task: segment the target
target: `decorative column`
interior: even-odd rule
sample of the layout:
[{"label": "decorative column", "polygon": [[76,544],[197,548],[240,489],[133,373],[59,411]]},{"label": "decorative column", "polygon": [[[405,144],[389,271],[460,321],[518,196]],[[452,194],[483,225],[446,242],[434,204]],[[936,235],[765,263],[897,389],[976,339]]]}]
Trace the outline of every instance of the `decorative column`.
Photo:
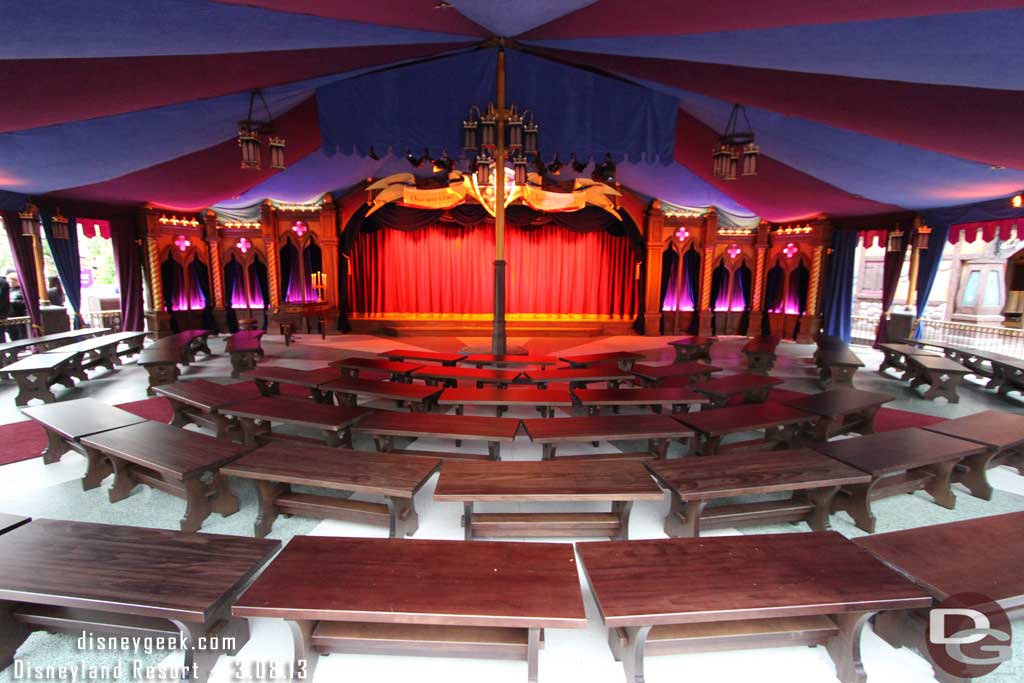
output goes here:
[{"label": "decorative column", "polygon": [[703,244],[703,253],[701,261],[701,280],[700,303],[698,312],[699,320],[698,335],[707,336],[711,335],[713,313],[711,309],[711,288],[713,269],[714,248],[717,238],[718,224],[716,212],[712,209],[708,213],[705,219],[705,226]]},{"label": "decorative column", "polygon": [[227,330],[226,309],[224,299],[223,269],[222,269],[217,221],[217,216],[211,209],[203,213],[204,235],[208,255],[210,284],[214,299],[214,308],[213,312],[214,318],[220,330]]},{"label": "decorative column", "polygon": [[324,297],[330,308],[327,318],[336,322],[339,308],[339,284],[342,274],[339,265],[338,210],[332,194],[326,193],[321,200],[320,221],[320,230],[323,270],[327,278],[326,288],[324,292]]},{"label": "decorative column", "polygon": [[759,224],[755,243],[756,249],[756,259],[752,294],[751,311],[748,328],[748,336],[760,336],[764,316],[769,314],[763,310],[765,284],[766,280],[766,265],[771,229],[771,225],[763,221]]},{"label": "decorative column", "polygon": [[645,235],[646,247],[646,276],[644,284],[644,298],[645,304],[644,321],[644,335],[649,336],[661,334],[660,328],[662,318],[660,297],[662,261],[661,255],[663,247],[662,241],[664,221],[664,213],[661,209],[659,200],[655,199],[651,203],[646,212],[646,231]]},{"label": "decorative column", "polygon": [[818,238],[818,243],[813,250],[807,297],[807,310],[805,316],[806,324],[801,325],[796,341],[802,343],[812,343],[822,326],[820,311],[821,309],[822,285],[824,274],[824,260],[826,252],[831,241],[831,226],[822,221],[817,228],[822,232]]},{"label": "decorative column", "polygon": [[274,214],[274,209],[270,200],[265,200],[261,210],[261,226],[267,261],[269,300],[269,315],[278,315],[280,306],[280,276],[276,235],[276,222]]}]

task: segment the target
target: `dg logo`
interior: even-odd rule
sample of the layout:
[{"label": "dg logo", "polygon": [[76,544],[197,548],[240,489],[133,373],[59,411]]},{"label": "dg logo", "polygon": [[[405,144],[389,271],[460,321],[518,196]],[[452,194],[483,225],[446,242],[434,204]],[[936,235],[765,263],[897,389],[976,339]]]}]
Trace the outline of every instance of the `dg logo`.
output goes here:
[{"label": "dg logo", "polygon": [[930,611],[927,627],[927,646],[935,664],[952,676],[963,678],[977,678],[991,673],[1012,656],[1012,634],[1010,621],[1005,611],[989,597],[975,593],[958,593],[947,598]]}]

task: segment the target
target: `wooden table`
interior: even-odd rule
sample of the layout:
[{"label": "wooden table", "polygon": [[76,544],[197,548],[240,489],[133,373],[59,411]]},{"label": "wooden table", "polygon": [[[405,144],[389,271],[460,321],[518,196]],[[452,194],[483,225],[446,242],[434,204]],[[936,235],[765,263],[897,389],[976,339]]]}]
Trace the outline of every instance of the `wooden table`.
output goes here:
[{"label": "wooden table", "polygon": [[[937,504],[950,509],[955,508],[955,496],[951,487],[951,478],[954,468],[962,461],[968,463],[972,457],[986,452],[986,446],[916,428],[909,428],[854,438],[814,444],[814,449],[872,475],[871,483],[846,487],[835,500],[835,509],[847,511],[860,529],[873,534],[877,521],[871,510],[871,500],[901,493],[908,493],[922,489],[929,493]],[[970,473],[972,481],[984,477],[984,471]]]},{"label": "wooden table", "polygon": [[473,354],[465,357],[460,362],[480,368],[485,366],[506,367],[516,367],[537,366],[544,367],[557,364],[558,359],[552,356],[545,355],[485,354]]},{"label": "wooden table", "polygon": [[75,387],[71,374],[74,370],[78,353],[55,351],[53,352],[32,354],[3,367],[3,372],[9,375],[16,381],[19,390],[15,400],[15,406],[25,406],[33,399],[38,399],[46,403],[56,402],[56,398],[49,387],[57,383],[70,389]]},{"label": "wooden table", "polygon": [[[735,527],[744,524],[805,521],[815,532],[828,530],[832,502],[841,486],[870,482],[870,475],[808,449],[720,454],[713,458],[686,458],[645,463],[660,484],[670,492],[671,502],[664,526],[665,533],[674,537],[696,537],[705,528]],[[793,493],[789,499],[740,503],[707,507],[714,500],[780,492]]]},{"label": "wooden table", "polygon": [[220,414],[240,422],[244,445],[251,447],[268,438],[273,438],[272,423],[280,423],[317,431],[321,440],[328,446],[351,446],[351,426],[373,411],[366,408],[339,406],[311,402],[301,399],[262,396],[228,404],[219,408]]},{"label": "wooden table", "polygon": [[[556,461],[526,462],[448,462],[443,465],[434,497],[438,501],[464,503],[463,523],[466,541],[482,537],[550,537],[607,536],[618,539],[628,538],[630,512],[634,501],[661,501],[663,495],[640,461],[585,462],[578,459],[561,459]],[[507,502],[551,502],[611,502],[611,512],[551,513],[480,513],[474,511],[474,503]]]},{"label": "wooden table", "polygon": [[776,359],[776,349],[780,342],[780,337],[772,335],[762,335],[751,339],[742,347],[741,351],[746,357],[749,371],[758,374],[768,374],[774,366]]},{"label": "wooden table", "polygon": [[252,398],[252,384],[235,384],[225,385],[198,379],[154,387],[154,392],[170,401],[174,413],[170,424],[180,427],[192,424],[213,429],[218,438],[227,438],[232,428],[237,427],[229,417],[220,412],[220,409],[230,404]]},{"label": "wooden table", "polygon": [[[257,537],[264,538],[269,532],[280,513],[331,519],[348,520],[386,526],[392,539],[410,536],[418,529],[418,515],[414,505],[414,496],[440,466],[440,460],[312,446],[297,449],[286,443],[277,442],[262,447],[248,453],[220,471],[223,475],[255,480],[260,493],[260,509],[254,531]],[[332,496],[292,492],[293,484],[330,490],[338,495]],[[346,500],[353,493],[385,497],[385,504]]]},{"label": "wooden table", "polygon": [[328,367],[323,367],[310,370],[302,370],[281,366],[272,366],[262,365],[243,375],[254,380],[262,396],[270,396],[280,394],[280,385],[292,385],[299,386],[309,389],[312,398],[318,402],[325,402],[324,393],[319,389],[322,385],[340,379],[340,374],[338,368]]},{"label": "wooden table", "polygon": [[[305,659],[304,678],[312,681],[320,652],[328,652],[513,658],[528,661],[528,681],[538,681],[538,651],[543,643],[543,628],[585,628],[586,620],[573,549],[571,544],[339,538],[300,536],[293,539],[233,607],[235,616],[285,619],[293,638],[293,672]],[[329,580],[309,582],[310,567]]]},{"label": "wooden table", "polygon": [[98,367],[104,367],[111,371],[122,364],[117,349],[122,340],[121,335],[105,335],[90,338],[60,346],[53,350],[48,350],[43,353],[71,353],[77,355],[68,371],[72,377],[84,381],[88,379],[86,370]]},{"label": "wooden table", "polygon": [[164,345],[153,344],[141,352],[135,363],[147,371],[148,378],[147,395],[153,395],[157,386],[178,381],[180,371],[178,364],[182,362],[182,352],[180,348]]},{"label": "wooden table", "polygon": [[620,351],[599,353],[568,356],[560,356],[559,360],[566,363],[573,368],[583,368],[603,364],[617,364],[620,369],[627,371],[631,369],[635,362],[644,359],[643,354],[634,352]]},{"label": "wooden table", "polygon": [[542,444],[542,460],[551,460],[555,458],[557,446],[562,443],[581,442],[591,442],[596,446],[601,440],[645,440],[649,443],[647,453],[617,453],[566,457],[594,459],[608,459],[665,458],[670,439],[684,439],[692,436],[692,431],[666,415],[614,415],[558,418],[553,420],[529,419],[521,421],[532,442]]},{"label": "wooden table", "polygon": [[854,376],[858,369],[864,367],[863,361],[845,345],[840,347],[826,348],[819,347],[815,355],[815,361],[819,368],[819,380],[822,386],[844,385],[852,388]]},{"label": "wooden table", "polygon": [[440,387],[401,382],[372,380],[349,377],[342,377],[319,385],[317,391],[324,394],[337,396],[339,405],[357,406],[359,397],[394,400],[399,407],[407,406],[411,412],[427,412],[433,407],[442,392]]},{"label": "wooden table", "polygon": [[582,368],[577,368],[542,370],[525,370],[520,381],[538,385],[543,388],[547,387],[549,383],[567,382],[570,389],[585,388],[587,384],[606,381],[608,388],[618,388],[620,382],[632,380],[632,373],[619,369],[618,365],[600,365]]},{"label": "wooden table", "polygon": [[[232,618],[230,610],[235,597],[279,547],[280,542],[221,535],[182,533],[168,530],[39,519],[0,537],[0,634],[0,670],[11,664],[16,650],[34,630],[121,636],[144,636],[171,638],[195,644],[209,635],[234,641],[230,650],[185,648],[183,667],[189,681],[206,681],[221,654],[234,655],[248,641],[249,631],[246,621]],[[67,666],[78,666],[80,662],[68,661]]]},{"label": "wooden table", "polygon": [[520,406],[535,407],[543,417],[554,417],[556,407],[570,408],[573,404],[571,395],[568,389],[543,389],[536,387],[514,386],[506,389],[484,388],[445,389],[437,401],[440,406],[455,406],[456,415],[464,415],[464,406],[491,406],[495,407],[497,417],[501,417],[509,406]]},{"label": "wooden table", "polygon": [[972,374],[970,370],[959,363],[944,357],[915,355],[909,355],[907,359],[908,370],[911,391],[915,392],[919,386],[927,385],[928,389],[919,397],[929,400],[939,397],[944,397],[951,403],[959,403],[957,388],[965,375]]},{"label": "wooden table", "polygon": [[[1012,620],[1024,617],[1024,574],[1019,570],[1024,564],[1024,545],[1020,541],[1020,532],[1024,525],[1024,512],[1016,512],[863,537],[853,541],[919,586],[939,602],[951,596],[964,593],[981,593],[1004,609]],[[959,680],[940,668],[931,657],[926,640],[928,610],[908,610],[877,615],[874,624],[874,631],[893,647],[910,647],[930,663],[939,681]]]},{"label": "wooden table", "polygon": [[454,439],[457,447],[465,440],[487,442],[489,455],[492,460],[500,460],[500,444],[513,442],[521,421],[517,419],[477,416],[417,413],[408,414],[389,411],[375,411],[352,428],[353,434],[362,434],[373,438],[379,451],[393,451],[395,437],[430,437]]},{"label": "wooden table", "polygon": [[648,386],[658,385],[668,379],[680,378],[688,384],[708,380],[714,372],[722,371],[721,368],[704,363],[693,361],[689,361],[667,365],[656,366],[647,364],[634,365],[631,371],[633,375],[641,379]]},{"label": "wooden table", "polygon": [[422,363],[398,362],[377,358],[351,357],[330,362],[329,366],[341,369],[344,376],[357,377],[362,370],[370,370],[389,374],[389,378],[394,381],[408,381],[409,375],[419,368],[424,367]]},{"label": "wooden table", "polygon": [[71,330],[52,334],[0,343],[0,368],[16,361],[21,352],[31,348],[41,352],[82,339],[104,334],[110,332],[110,328],[85,328],[78,330]]},{"label": "wooden table", "polygon": [[1002,411],[986,410],[975,414],[931,425],[924,428],[929,431],[983,445],[987,448],[986,453],[972,456],[972,461],[967,468],[958,468],[954,473],[954,481],[959,481],[969,488],[976,497],[991,500],[992,490],[986,478],[978,479],[977,474],[987,469],[1001,464],[1016,468],[1019,474],[1024,475],[1024,415]]},{"label": "wooden table", "polygon": [[[628,683],[642,683],[644,656],[715,649],[807,645],[825,645],[842,683],[863,683],[867,680],[860,654],[861,632],[873,613],[885,610],[925,608],[931,604],[931,597],[836,532],[805,533],[581,543],[576,547],[609,635],[609,644],[616,659],[622,661]],[[727,672],[718,672],[722,679],[729,679]]]},{"label": "wooden table", "polygon": [[762,374],[748,373],[740,373],[731,375],[722,376],[692,385],[694,391],[707,395],[711,400],[714,407],[725,407],[734,396],[742,396],[745,403],[760,403],[766,400],[771,387],[783,384],[783,379]]},{"label": "wooden table", "polygon": [[693,361],[703,359],[711,362],[710,349],[717,340],[717,337],[710,336],[686,336],[667,343],[675,349],[675,362]]},{"label": "wooden table", "polygon": [[[74,400],[22,409],[22,413],[42,426],[47,436],[47,447],[41,454],[44,464],[57,463],[65,452],[73,450],[88,458],[85,448],[80,445],[80,438],[128,426],[147,421],[141,417],[93,398],[83,398]],[[103,477],[93,483],[85,488],[98,486]],[[94,468],[100,463],[90,463],[90,469]],[[91,481],[87,476],[83,483]]]},{"label": "wooden table", "polygon": [[0,535],[13,530],[31,521],[31,518],[19,515],[0,513]]},{"label": "wooden table", "polygon": [[[695,431],[695,436],[691,443],[691,455],[712,455],[722,450],[789,448],[801,445],[806,431],[819,417],[772,401],[758,404],[739,405],[694,413],[681,413],[673,417]],[[723,448],[720,442],[727,436],[735,433],[764,431],[764,438],[730,444]]]},{"label": "wooden table", "polygon": [[265,354],[261,344],[261,340],[264,334],[264,330],[241,330],[229,336],[225,343],[225,350],[229,355],[232,368],[231,377],[238,378],[242,372],[254,369],[257,365],[257,359]]},{"label": "wooden table", "polygon": [[145,422],[81,438],[81,444],[86,450],[89,466],[82,484],[85,489],[96,488],[113,469],[115,480],[108,492],[110,502],[115,503],[129,496],[139,482],[186,499],[186,512],[180,523],[181,531],[197,531],[212,511],[228,517],[239,510],[239,501],[218,469],[238,458],[244,451],[243,447],[228,441],[154,421]]},{"label": "wooden table", "polygon": [[438,352],[410,349],[392,349],[382,353],[380,355],[392,361],[435,362],[445,366],[454,366],[460,361],[466,358],[466,354]]},{"label": "wooden table", "polygon": [[908,370],[907,359],[912,356],[923,356],[940,357],[939,355],[908,344],[900,343],[881,343],[875,347],[884,354],[884,358],[878,369],[878,373],[886,376],[886,370],[890,368],[897,370],[899,373],[898,377],[903,380]]},{"label": "wooden table", "polygon": [[456,388],[459,381],[474,382],[476,387],[480,388],[487,384],[492,384],[500,388],[505,388],[519,377],[521,372],[517,370],[497,370],[477,368],[453,367],[421,367],[411,374],[414,378],[423,380],[429,385],[435,385],[439,383],[446,387]]},{"label": "wooden table", "polygon": [[796,399],[782,401],[786,405],[820,417],[815,426],[815,440],[826,441],[837,435],[853,432],[863,434],[874,434],[874,424],[876,413],[881,406],[893,400],[893,396],[883,393],[847,388],[831,390]]},{"label": "wooden table", "polygon": [[573,394],[582,406],[586,407],[589,415],[598,415],[601,407],[610,406],[616,414],[621,406],[648,406],[656,413],[660,413],[663,408],[669,408],[672,413],[685,412],[692,406],[703,406],[709,403],[709,399],[702,394],[696,393],[684,388],[670,388],[655,387],[651,388],[603,389],[574,389]]}]

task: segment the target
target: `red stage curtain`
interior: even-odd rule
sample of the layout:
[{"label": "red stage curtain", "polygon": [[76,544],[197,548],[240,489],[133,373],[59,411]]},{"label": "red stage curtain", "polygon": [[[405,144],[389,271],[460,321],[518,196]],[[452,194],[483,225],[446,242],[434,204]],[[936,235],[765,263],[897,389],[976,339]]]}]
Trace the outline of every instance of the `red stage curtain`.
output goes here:
[{"label": "red stage curtain", "polygon": [[[402,313],[466,315],[492,312],[492,265],[495,253],[493,225],[485,224],[467,228],[438,224],[415,231],[385,229],[359,235],[352,251],[353,277],[351,289],[353,311],[365,314]],[[604,232],[578,233],[551,225],[509,229],[506,234],[506,258],[509,264],[507,312],[514,314],[590,314],[634,317],[638,301],[634,256],[627,239]]]}]

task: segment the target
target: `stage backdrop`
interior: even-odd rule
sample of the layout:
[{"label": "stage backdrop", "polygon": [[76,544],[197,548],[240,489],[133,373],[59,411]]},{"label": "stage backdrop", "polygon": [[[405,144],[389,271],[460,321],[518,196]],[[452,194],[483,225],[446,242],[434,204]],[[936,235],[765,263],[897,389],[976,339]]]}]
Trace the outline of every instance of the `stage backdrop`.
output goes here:
[{"label": "stage backdrop", "polygon": [[[362,315],[409,314],[466,316],[491,314],[493,305],[494,225],[486,221],[467,226],[437,222],[415,229],[386,228],[360,232],[351,245],[352,273],[350,280],[351,311]],[[507,312],[511,315],[565,316],[580,315],[633,319],[637,311],[636,253],[628,237],[603,230],[576,231],[553,223],[508,226],[506,233],[506,259],[508,263]]]}]

